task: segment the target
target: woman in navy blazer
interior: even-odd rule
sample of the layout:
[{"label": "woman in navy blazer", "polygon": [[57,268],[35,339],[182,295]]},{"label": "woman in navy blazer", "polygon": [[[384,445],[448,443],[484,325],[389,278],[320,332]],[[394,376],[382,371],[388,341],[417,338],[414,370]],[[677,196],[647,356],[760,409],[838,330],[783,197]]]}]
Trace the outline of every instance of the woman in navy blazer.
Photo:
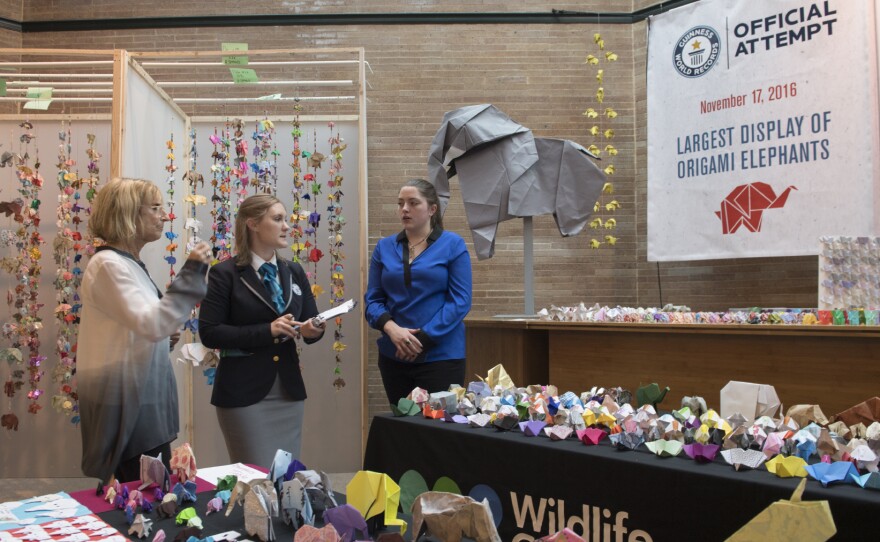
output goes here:
[{"label": "woman in navy blazer", "polygon": [[280,257],[276,251],[287,247],[287,213],[282,203],[274,196],[262,194],[249,197],[240,206],[235,225],[237,255],[212,267],[208,279],[208,292],[200,307],[199,334],[205,347],[220,349],[221,355],[215,378],[211,402],[215,407],[231,461],[269,467],[277,449],[284,449],[299,459],[306,392],[294,339],[301,335],[308,345],[323,337],[324,324],[314,317],[319,313],[306,274],[300,265]]}]

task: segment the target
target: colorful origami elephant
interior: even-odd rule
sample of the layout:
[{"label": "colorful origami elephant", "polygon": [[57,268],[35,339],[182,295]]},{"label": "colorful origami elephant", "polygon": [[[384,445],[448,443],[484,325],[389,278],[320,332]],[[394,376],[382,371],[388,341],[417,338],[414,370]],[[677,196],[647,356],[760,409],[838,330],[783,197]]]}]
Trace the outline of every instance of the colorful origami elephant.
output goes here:
[{"label": "colorful origami elephant", "polygon": [[785,204],[791,189],[798,190],[793,186],[789,186],[777,197],[773,189],[768,183],[756,182],[738,186],[725,197],[721,204],[721,210],[714,213],[722,220],[722,234],[734,234],[743,224],[749,231],[760,232],[763,212],[768,209],[782,208]]},{"label": "colorful origami elephant", "polygon": [[170,462],[171,468],[177,476],[180,482],[185,482],[188,480],[194,480],[197,472],[196,460],[192,449],[189,443],[184,443],[172,451],[172,456]]}]

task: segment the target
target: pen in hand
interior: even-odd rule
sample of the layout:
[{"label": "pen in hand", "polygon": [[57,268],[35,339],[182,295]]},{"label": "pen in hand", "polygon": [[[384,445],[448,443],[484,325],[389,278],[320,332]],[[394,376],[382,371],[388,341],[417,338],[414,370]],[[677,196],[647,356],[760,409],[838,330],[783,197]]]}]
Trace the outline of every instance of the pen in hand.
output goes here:
[{"label": "pen in hand", "polygon": [[[316,317],[311,319],[313,326],[318,327],[323,327],[323,321],[322,321]],[[291,339],[291,336],[285,334],[280,340],[280,342],[285,342]],[[301,326],[297,325],[292,328],[294,332],[300,333]],[[292,316],[289,317],[292,318]]]},{"label": "pen in hand", "polygon": [[[292,336],[288,335],[284,335],[280,340],[281,343],[286,342],[290,340]],[[293,329],[295,332],[299,332],[300,326],[294,326]]]}]

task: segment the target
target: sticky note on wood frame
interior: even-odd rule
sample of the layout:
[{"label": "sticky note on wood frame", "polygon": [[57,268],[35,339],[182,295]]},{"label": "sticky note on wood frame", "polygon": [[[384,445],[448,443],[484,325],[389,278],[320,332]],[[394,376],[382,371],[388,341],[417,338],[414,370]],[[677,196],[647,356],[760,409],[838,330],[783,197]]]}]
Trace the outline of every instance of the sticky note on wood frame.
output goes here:
[{"label": "sticky note on wood frame", "polygon": [[52,87],[28,87],[26,94],[26,98],[30,100],[24,104],[23,109],[47,110],[52,101]]},{"label": "sticky note on wood frame", "polygon": [[[228,65],[248,65],[248,57],[243,55],[233,55],[229,56],[223,55],[222,60],[223,64]],[[240,52],[248,52],[248,43],[221,43],[221,51]]]}]

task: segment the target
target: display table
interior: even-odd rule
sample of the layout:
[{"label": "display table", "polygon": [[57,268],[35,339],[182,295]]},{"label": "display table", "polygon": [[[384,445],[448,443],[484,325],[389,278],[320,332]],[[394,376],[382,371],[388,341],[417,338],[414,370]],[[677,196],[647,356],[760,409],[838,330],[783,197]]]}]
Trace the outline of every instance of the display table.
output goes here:
[{"label": "display table", "polygon": [[[44,526],[51,537],[44,542],[61,542],[75,538],[63,538],[70,534],[81,538],[81,534],[54,532],[61,527],[57,523],[68,523],[75,530],[86,529],[81,525],[92,521],[101,522],[117,532],[113,535],[103,532],[99,535],[89,535],[90,530],[79,531],[95,540],[125,540],[114,535],[119,535],[133,541],[139,540],[135,534],[128,535],[129,525],[124,511],[116,508],[101,496],[96,496],[94,488],[60,495],[74,500],[78,505],[73,514],[64,516],[60,521],[36,512],[29,515],[16,508],[22,519],[37,514],[30,523],[21,523],[14,518],[5,522],[0,514],[0,539],[12,542],[31,540],[44,540],[40,538],[30,538],[22,529],[30,525],[31,527]],[[237,505],[228,517],[224,512],[207,514],[207,504],[216,494],[215,485],[209,481],[196,477],[196,502],[184,502],[178,510],[194,507],[198,516],[202,519],[204,527],[199,534],[199,539],[229,531],[237,532],[241,541],[253,539],[244,529],[244,511],[242,505]],[[187,526],[175,524],[175,517],[159,518],[157,511],[143,515],[152,521],[152,531],[146,539],[151,541],[159,529],[163,529],[169,542],[180,536]],[[280,514],[271,519],[277,539],[289,541],[293,539],[295,531],[291,525],[286,525]],[[144,498],[155,506],[155,484],[144,491]],[[342,506],[347,501],[344,493],[334,492],[337,503]],[[246,466],[252,469],[248,473],[252,479],[255,471],[267,472],[265,468],[257,466]],[[320,528],[324,523],[320,513],[316,515],[315,526]],[[137,488],[139,481],[123,484],[130,491]],[[172,475],[172,487],[177,480]],[[79,521],[88,517],[90,521]],[[37,505],[31,502],[28,507]]]},{"label": "display table", "polygon": [[[406,470],[417,470],[431,488],[440,477],[450,477],[466,495],[479,483],[489,487],[499,496],[503,510],[498,533],[505,542],[529,541],[569,525],[579,532],[589,531],[588,542],[691,540],[724,540],[772,502],[790,497],[800,479],[779,479],[764,470],[738,472],[724,463],[698,464],[685,457],[660,459],[647,451],[618,451],[608,443],[588,447],[575,440],[555,442],[545,437],[526,437],[520,432],[505,433],[417,417],[376,416],[371,424],[363,468],[386,473],[397,481]],[[804,494],[804,500],[828,500],[838,528],[837,540],[876,540],[876,518],[880,516],[880,493],[847,484],[825,488],[811,479]]]},{"label": "display table", "polygon": [[880,327],[756,325],[578,323],[499,319],[474,317],[466,319],[468,379],[484,376],[492,366],[502,362],[516,385],[550,384],[579,393],[594,386],[622,386],[634,392],[639,386],[653,382],[670,387],[671,392],[659,407],[668,410],[679,407],[680,398],[687,395],[702,395],[710,406],[719,406],[719,390],[730,380],[772,384],[786,407],[796,404],[820,404],[826,415],[832,415],[876,395],[880,372]]}]

